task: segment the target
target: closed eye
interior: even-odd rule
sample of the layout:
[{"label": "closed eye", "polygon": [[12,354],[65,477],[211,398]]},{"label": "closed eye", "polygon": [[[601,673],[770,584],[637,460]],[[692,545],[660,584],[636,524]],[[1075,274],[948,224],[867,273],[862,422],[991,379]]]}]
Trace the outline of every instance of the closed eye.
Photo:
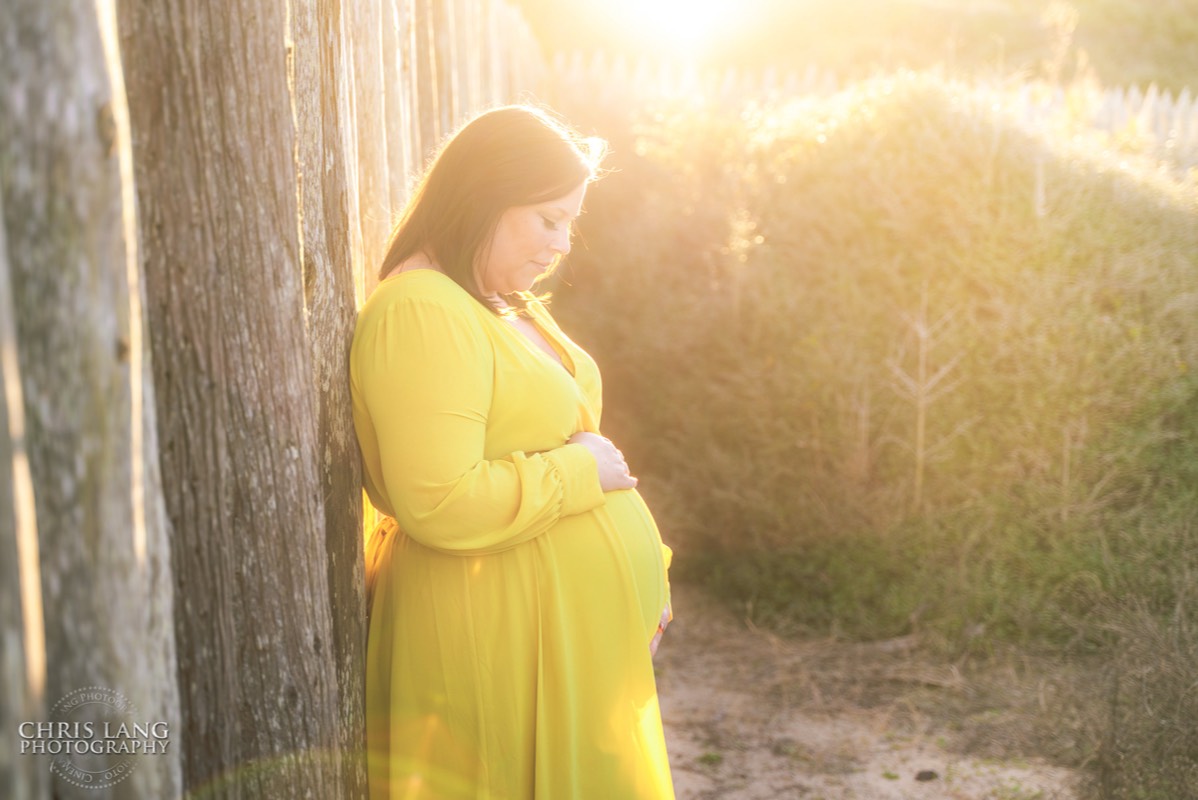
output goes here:
[{"label": "closed eye", "polygon": [[561,223],[550,218],[542,215],[543,223],[546,229],[553,231],[557,231],[562,230]]}]

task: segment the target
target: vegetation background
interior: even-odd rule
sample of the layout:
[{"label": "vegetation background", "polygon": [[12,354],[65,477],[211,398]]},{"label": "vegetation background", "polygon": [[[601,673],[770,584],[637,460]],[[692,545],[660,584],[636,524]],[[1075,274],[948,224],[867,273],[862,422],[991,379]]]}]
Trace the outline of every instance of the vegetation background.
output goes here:
[{"label": "vegetation background", "polygon": [[[846,88],[826,98],[747,96],[732,104],[667,92],[630,110],[623,101],[599,102],[600,87],[563,86],[550,100],[571,122],[612,140],[611,176],[593,187],[572,261],[554,285],[559,312],[605,368],[607,433],[621,442],[677,555],[677,575],[699,581],[755,622],[789,633],[867,640],[916,634],[925,647],[964,664],[1034,657],[1077,667],[1085,677],[1064,696],[1041,704],[1045,723],[1025,732],[1024,749],[1088,768],[1086,797],[1184,799],[1198,790],[1198,459],[1198,190],[1195,172],[1151,159],[1134,131],[1097,132],[1086,123],[1098,87],[1152,81],[1175,90],[1195,82],[1198,3],[1075,2],[769,4],[787,40],[733,29],[711,63],[818,65],[840,74]],[[1015,111],[1015,92],[1062,92],[1068,100],[1054,118],[1031,124]],[[555,42],[550,6],[526,0],[532,25]]]}]

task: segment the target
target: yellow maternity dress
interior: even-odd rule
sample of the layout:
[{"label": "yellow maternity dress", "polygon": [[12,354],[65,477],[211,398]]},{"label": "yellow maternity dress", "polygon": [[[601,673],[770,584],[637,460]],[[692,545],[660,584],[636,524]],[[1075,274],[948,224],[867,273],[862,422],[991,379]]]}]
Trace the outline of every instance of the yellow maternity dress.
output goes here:
[{"label": "yellow maternity dress", "polygon": [[387,517],[372,535],[367,567],[374,581],[365,678],[370,799],[657,800],[674,797],[648,646],[668,598],[667,570],[670,553],[636,490],[601,492],[595,460],[583,446],[564,442],[578,430],[600,429],[601,380],[594,361],[562,333],[540,302],[529,301],[530,318],[563,360],[560,365],[518,330],[479,304],[447,276],[433,270],[411,270],[383,280],[360,312],[350,357],[354,420],[365,463],[365,486],[372,503]]}]

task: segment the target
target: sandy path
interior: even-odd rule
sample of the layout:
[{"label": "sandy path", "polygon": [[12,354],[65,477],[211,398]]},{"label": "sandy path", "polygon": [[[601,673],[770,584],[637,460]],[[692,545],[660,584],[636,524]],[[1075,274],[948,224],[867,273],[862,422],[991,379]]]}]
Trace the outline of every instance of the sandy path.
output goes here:
[{"label": "sandy path", "polygon": [[913,692],[962,691],[964,679],[950,666],[937,665],[913,653],[911,640],[901,640],[865,645],[823,641],[790,642],[748,627],[691,587],[674,586],[676,618],[667,633],[657,659],[660,697],[678,800],[782,800],[789,798],[836,800],[1075,800],[1072,772],[1028,758],[1002,762],[967,756],[953,749],[958,738],[943,719],[939,723],[908,698]]}]

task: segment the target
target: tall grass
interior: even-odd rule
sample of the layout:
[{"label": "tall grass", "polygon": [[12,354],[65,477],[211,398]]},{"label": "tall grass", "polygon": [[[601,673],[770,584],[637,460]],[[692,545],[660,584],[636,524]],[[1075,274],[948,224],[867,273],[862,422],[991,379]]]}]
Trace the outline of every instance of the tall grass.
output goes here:
[{"label": "tall grass", "polygon": [[[1132,608],[1170,630],[1189,630],[1198,620],[1190,585],[1198,565],[1194,528],[1198,454],[1198,200],[1193,181],[1178,181],[1100,138],[1068,128],[1028,130],[1003,111],[1003,96],[927,75],[903,74],[869,80],[831,98],[747,108],[733,119],[695,105],[658,107],[621,120],[599,109],[565,108],[567,116],[614,138],[617,173],[592,188],[579,246],[557,289],[557,308],[604,367],[608,433],[623,447],[678,554],[678,570],[697,577],[762,622],[784,629],[871,638],[918,632],[952,653],[1012,644],[1053,652],[1116,653],[1119,641],[1156,645]],[[1177,691],[1198,681],[1188,644],[1169,652]],[[1128,738],[1103,745],[1126,756]],[[1111,726],[1133,711],[1113,705]]]}]

